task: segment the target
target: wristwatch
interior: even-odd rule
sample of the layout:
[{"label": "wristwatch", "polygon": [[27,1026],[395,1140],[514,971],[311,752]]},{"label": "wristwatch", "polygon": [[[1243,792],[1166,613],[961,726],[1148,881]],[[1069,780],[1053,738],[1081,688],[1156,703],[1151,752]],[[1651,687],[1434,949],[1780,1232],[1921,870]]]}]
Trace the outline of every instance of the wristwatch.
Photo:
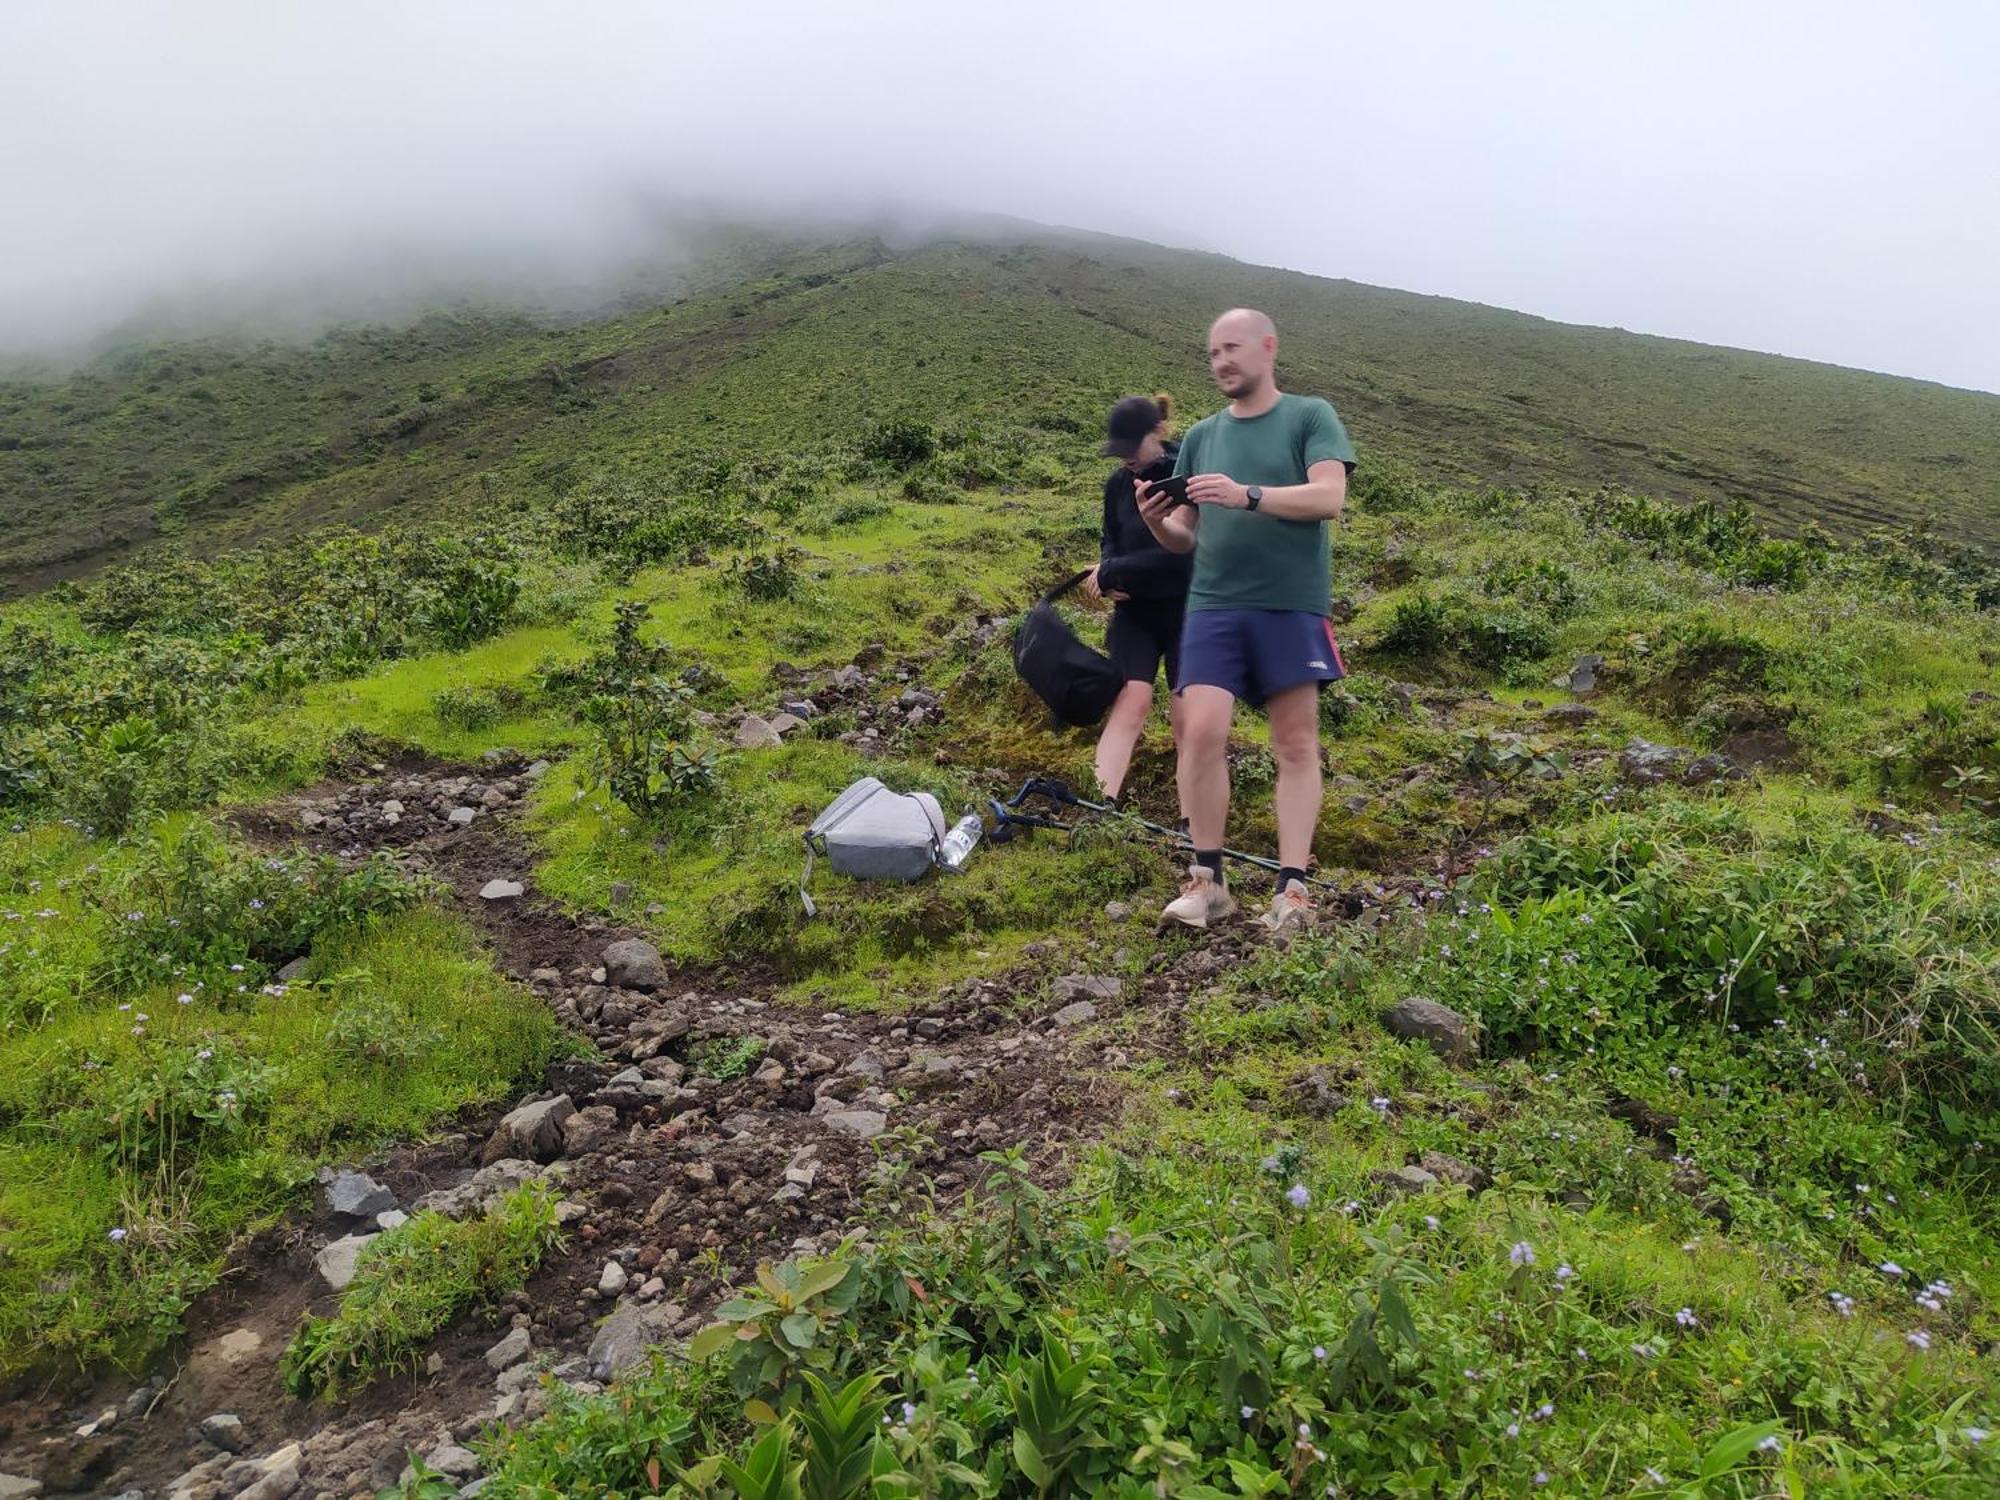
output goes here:
[{"label": "wristwatch", "polygon": [[1264,497],[1261,486],[1253,484],[1246,487],[1246,508],[1251,511],[1257,511]]}]

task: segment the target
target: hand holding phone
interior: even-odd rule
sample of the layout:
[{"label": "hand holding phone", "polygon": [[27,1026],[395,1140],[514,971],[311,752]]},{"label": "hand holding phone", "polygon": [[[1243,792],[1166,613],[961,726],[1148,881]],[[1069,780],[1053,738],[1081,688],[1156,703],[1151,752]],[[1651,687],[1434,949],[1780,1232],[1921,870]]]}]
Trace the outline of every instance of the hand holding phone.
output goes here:
[{"label": "hand holding phone", "polygon": [[1147,484],[1145,503],[1158,504],[1164,496],[1166,510],[1192,503],[1188,494],[1189,476],[1177,475]]}]

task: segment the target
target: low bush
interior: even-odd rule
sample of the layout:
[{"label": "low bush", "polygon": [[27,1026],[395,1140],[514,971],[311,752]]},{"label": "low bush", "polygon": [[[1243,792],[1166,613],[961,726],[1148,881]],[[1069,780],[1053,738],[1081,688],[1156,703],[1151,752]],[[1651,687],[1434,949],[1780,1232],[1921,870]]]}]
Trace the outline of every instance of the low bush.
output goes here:
[{"label": "low bush", "polygon": [[938,450],[938,435],[930,424],[912,416],[900,416],[873,424],[863,435],[860,444],[860,452],[865,459],[885,465],[897,471],[906,470],[931,458]]},{"label": "low bush", "polygon": [[259,858],[232,848],[212,824],[197,820],[165,827],[138,846],[134,859],[111,881],[100,899],[107,916],[104,967],[109,982],[123,993],[154,984],[173,984],[222,999],[255,986],[267,972],[309,951],[317,933],[407,908],[432,893],[433,884],[404,870],[388,855],[379,853],[350,869],[332,857],[307,854]]},{"label": "low bush", "polygon": [[1387,626],[1373,648],[1387,655],[1421,663],[1461,662],[1481,672],[1502,672],[1515,665],[1535,663],[1549,654],[1555,644],[1554,623],[1546,612],[1508,598],[1480,599],[1457,593],[1434,594],[1424,589],[1397,601]]},{"label": "low bush", "polygon": [[671,646],[643,641],[640,633],[648,612],[646,605],[629,602],[618,605],[612,641],[577,667],[558,669],[544,681],[549,692],[574,704],[575,717],[593,733],[586,751],[591,785],[605,787],[624,805],[642,816],[655,817],[679,810],[713,793],[718,785],[716,752],[697,735],[693,690],[681,679]]}]

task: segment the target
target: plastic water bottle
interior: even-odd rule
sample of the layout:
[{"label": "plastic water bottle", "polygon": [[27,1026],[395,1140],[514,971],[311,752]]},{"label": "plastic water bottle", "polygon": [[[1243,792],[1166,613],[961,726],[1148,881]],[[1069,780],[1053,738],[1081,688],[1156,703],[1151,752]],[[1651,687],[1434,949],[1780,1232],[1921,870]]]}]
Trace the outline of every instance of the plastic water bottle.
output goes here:
[{"label": "plastic water bottle", "polygon": [[951,873],[962,873],[969,855],[982,837],[983,825],[979,814],[972,812],[965,815],[952,827],[942,842],[940,860],[942,868]]}]

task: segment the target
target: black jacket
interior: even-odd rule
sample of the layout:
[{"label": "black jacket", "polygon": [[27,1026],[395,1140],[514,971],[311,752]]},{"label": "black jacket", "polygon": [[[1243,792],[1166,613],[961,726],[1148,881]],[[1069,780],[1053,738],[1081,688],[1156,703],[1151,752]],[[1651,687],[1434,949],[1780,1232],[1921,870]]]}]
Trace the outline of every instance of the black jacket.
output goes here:
[{"label": "black jacket", "polygon": [[[1176,554],[1162,547],[1137,511],[1133,472],[1120,464],[1105,482],[1098,582],[1101,590],[1125,592],[1136,602],[1183,603],[1189,590],[1193,567],[1193,554]],[[1179,445],[1167,442],[1163,456],[1140,476],[1152,483],[1172,475]]]}]

